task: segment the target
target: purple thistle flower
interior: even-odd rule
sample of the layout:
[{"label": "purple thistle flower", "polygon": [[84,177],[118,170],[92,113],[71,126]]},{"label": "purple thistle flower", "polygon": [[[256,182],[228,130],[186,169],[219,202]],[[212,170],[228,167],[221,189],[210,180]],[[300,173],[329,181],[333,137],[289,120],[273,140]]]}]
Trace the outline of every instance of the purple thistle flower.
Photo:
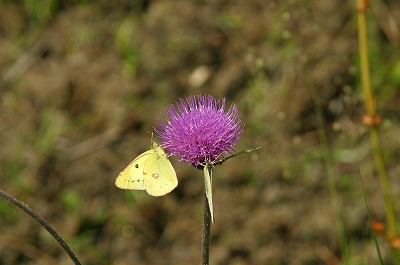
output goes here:
[{"label": "purple thistle flower", "polygon": [[241,115],[237,115],[237,107],[233,103],[227,112],[225,112],[225,98],[218,100],[211,95],[198,95],[196,96],[190,96],[185,99],[181,99],[174,105],[170,105],[166,111],[167,117],[164,116],[166,123],[158,120],[157,128],[154,128],[158,134],[163,146],[166,150],[168,155],[175,155],[179,156],[179,161],[187,161],[196,167],[205,165],[205,163],[210,163],[214,162],[225,154],[232,153],[233,149],[244,130],[244,125],[241,120]]}]

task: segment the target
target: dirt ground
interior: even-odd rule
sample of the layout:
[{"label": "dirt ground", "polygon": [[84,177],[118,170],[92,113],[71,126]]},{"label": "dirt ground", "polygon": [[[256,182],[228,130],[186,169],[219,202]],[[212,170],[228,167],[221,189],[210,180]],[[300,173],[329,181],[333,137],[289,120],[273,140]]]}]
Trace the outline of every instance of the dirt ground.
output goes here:
[{"label": "dirt ground", "polygon": [[[202,172],[171,158],[179,179],[179,185],[172,193],[161,197],[151,197],[144,191],[122,191],[114,186],[115,177],[136,156],[150,147],[148,135],[168,106],[180,98],[195,94],[211,94],[218,98],[226,97],[228,104],[236,103],[246,125],[244,133],[237,146],[236,151],[262,146],[260,150],[231,159],[215,170],[213,188],[215,222],[211,228],[210,265],[274,264],[285,265],[342,264],[343,253],[339,248],[337,216],[334,212],[327,179],[329,171],[322,156],[318,128],[325,130],[344,223],[351,264],[378,264],[359,180],[359,171],[363,177],[373,219],[385,221],[385,210],[366,126],[360,122],[364,112],[359,74],[356,1],[223,1],[158,0],[148,1],[95,1],[50,0],[45,1],[1,1],[0,7],[0,184],[2,189],[25,203],[51,224],[69,244],[83,264],[200,264],[204,187]],[[382,147],[394,196],[396,213],[399,209],[400,105],[399,51],[400,5],[397,0],[374,2],[368,13],[372,80],[377,96],[378,109],[384,119],[381,128]],[[57,242],[36,222],[3,198],[0,202],[0,264],[73,264]],[[380,239],[384,260],[390,265],[390,253],[384,240]],[[323,118],[323,125],[315,118],[320,114]]]}]

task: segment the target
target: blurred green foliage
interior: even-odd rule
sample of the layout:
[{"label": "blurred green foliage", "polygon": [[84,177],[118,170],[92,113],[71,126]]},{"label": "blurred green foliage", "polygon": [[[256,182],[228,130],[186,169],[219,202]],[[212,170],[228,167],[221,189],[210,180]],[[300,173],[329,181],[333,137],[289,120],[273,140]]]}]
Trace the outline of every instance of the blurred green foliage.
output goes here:
[{"label": "blurred green foliage", "polygon": [[139,65],[139,49],[136,35],[135,30],[136,26],[133,20],[129,18],[124,18],[121,22],[119,26],[116,31],[115,42],[116,49],[121,55],[123,59],[124,63],[124,75],[127,77],[135,77],[137,69]]},{"label": "blurred green foliage", "polygon": [[[19,210],[13,205],[9,202],[5,200],[1,199],[3,200],[0,200],[0,215],[3,219],[4,218],[6,224],[11,224],[17,221]],[[2,227],[6,229],[8,228],[4,227]]]},{"label": "blurred green foliage", "polygon": [[59,0],[24,0],[26,11],[31,22],[34,24],[38,25],[40,27],[44,27],[49,20],[51,20],[54,16],[56,12],[57,12],[61,1]]},{"label": "blurred green foliage", "polygon": [[41,154],[45,156],[49,154],[54,151],[54,145],[59,136],[63,133],[65,133],[65,127],[66,121],[65,114],[51,106],[48,106],[43,109],[41,118],[41,122],[39,130],[37,131],[37,135],[33,135],[31,139],[32,143],[37,145]]},{"label": "blurred green foliage", "polygon": [[64,205],[64,206],[70,213],[77,212],[81,205],[82,201],[82,196],[77,192],[73,190],[68,189],[64,189],[61,193],[61,199]]}]

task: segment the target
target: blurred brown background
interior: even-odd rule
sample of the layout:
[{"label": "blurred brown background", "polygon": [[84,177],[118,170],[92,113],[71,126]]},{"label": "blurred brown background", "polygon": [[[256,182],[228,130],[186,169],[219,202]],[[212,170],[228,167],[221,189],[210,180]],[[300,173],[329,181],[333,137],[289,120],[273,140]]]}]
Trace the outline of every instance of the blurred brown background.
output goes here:
[{"label": "blurred brown background", "polygon": [[[359,87],[356,3],[352,1],[197,1],[183,0],[133,1],[25,0],[27,1],[0,1],[0,187],[25,203],[48,221],[70,245],[83,264],[200,264],[204,182],[201,172],[171,159],[178,175],[179,185],[172,193],[159,198],[149,197],[145,191],[121,191],[114,186],[115,177],[133,158],[150,147],[148,135],[168,105],[187,95],[210,93],[218,98],[226,97],[228,104],[236,103],[246,125],[245,131],[237,146],[238,151],[260,146],[261,150],[234,158],[215,170],[213,188],[216,223],[212,225],[210,264],[232,265],[253,264],[339,264],[340,255],[337,232],[317,130],[315,102],[320,103],[346,228],[350,255],[355,264],[377,264],[358,175],[361,168],[373,217],[377,220],[384,220],[383,200],[378,180],[374,175],[374,164],[368,137],[368,128],[360,122],[363,114],[362,97]],[[381,131],[382,144],[398,212],[399,170],[400,67],[399,48],[400,3],[395,0],[374,2],[369,12],[371,70],[379,111],[384,118]],[[3,198],[0,202],[0,264],[72,264],[57,242],[32,219]],[[386,243],[382,241],[383,250],[387,249]]]}]

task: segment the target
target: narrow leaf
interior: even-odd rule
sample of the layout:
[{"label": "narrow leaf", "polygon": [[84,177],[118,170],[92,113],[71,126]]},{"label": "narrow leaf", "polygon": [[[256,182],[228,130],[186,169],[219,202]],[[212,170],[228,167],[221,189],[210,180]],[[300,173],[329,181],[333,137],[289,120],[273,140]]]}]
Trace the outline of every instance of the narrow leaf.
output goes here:
[{"label": "narrow leaf", "polygon": [[209,206],[210,213],[211,215],[211,219],[213,223],[215,222],[213,212],[212,193],[212,165],[207,163],[204,167],[203,172],[204,170],[205,186],[205,193]]}]

